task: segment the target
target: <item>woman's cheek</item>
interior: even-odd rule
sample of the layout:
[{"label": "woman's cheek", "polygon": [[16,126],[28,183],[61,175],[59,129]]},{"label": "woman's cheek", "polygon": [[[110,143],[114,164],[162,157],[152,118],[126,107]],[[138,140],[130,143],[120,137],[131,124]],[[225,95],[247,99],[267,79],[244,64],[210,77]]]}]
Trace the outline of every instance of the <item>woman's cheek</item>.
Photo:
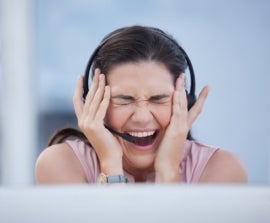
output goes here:
[{"label": "woman's cheek", "polygon": [[105,119],[105,123],[112,127],[116,129],[121,129],[122,125],[122,123],[125,123],[125,116],[127,116],[123,111],[122,113],[121,109],[114,108],[109,106],[109,107],[106,114]]},{"label": "woman's cheek", "polygon": [[171,119],[172,113],[172,111],[171,106],[169,106],[159,110],[159,112],[154,114],[154,115],[162,127],[167,127],[169,124]]}]

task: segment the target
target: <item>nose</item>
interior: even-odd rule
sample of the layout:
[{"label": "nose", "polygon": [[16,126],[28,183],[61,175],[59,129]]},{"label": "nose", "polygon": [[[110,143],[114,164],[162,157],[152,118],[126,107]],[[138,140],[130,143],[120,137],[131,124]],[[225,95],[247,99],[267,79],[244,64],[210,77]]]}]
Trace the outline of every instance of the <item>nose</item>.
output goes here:
[{"label": "nose", "polygon": [[153,120],[153,115],[150,109],[150,106],[148,106],[148,102],[146,101],[137,101],[136,106],[134,106],[134,109],[132,114],[131,119],[133,122],[146,124],[148,122]]}]

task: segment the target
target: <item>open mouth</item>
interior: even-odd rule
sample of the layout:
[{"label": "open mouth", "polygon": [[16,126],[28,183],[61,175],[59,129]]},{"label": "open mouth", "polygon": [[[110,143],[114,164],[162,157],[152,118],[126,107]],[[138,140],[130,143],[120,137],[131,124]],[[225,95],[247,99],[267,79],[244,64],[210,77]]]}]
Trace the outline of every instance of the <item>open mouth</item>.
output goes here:
[{"label": "open mouth", "polygon": [[147,146],[153,144],[158,134],[158,131],[152,131],[148,132],[132,132],[128,133],[129,137],[132,139],[132,143],[133,143],[140,146]]}]

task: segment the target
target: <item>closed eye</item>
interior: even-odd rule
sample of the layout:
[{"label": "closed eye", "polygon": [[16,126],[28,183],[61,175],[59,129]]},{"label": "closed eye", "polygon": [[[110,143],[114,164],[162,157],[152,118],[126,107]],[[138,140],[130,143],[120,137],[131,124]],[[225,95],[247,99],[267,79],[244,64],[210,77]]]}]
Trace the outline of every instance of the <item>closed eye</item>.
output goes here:
[{"label": "closed eye", "polygon": [[111,100],[111,103],[114,105],[122,106],[129,105],[135,102],[123,100]]},{"label": "closed eye", "polygon": [[[116,95],[111,97],[111,103],[118,106],[127,105],[129,105],[136,102],[136,100],[133,96],[125,95]],[[154,95],[150,97],[147,101],[153,104],[166,104],[171,102],[171,95],[167,94],[157,94],[159,95]]]},{"label": "closed eye", "polygon": [[155,95],[150,97],[149,101],[153,103],[160,104],[164,104],[170,102],[171,102],[171,96],[167,94],[161,94],[159,95]]},{"label": "closed eye", "polygon": [[117,96],[112,96],[111,99],[111,103],[117,105],[128,105],[132,103],[134,103],[135,100],[134,97],[127,95],[115,95]]}]

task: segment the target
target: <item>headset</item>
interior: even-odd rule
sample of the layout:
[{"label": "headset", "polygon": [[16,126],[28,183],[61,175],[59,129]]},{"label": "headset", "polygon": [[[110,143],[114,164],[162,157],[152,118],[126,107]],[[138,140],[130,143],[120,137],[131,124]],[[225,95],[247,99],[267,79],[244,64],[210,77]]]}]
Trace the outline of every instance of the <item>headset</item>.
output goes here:
[{"label": "headset", "polygon": [[[151,31],[163,36],[164,37],[171,41],[180,51],[184,56],[187,63],[187,66],[189,70],[190,78],[190,88],[189,93],[186,89],[188,105],[188,110],[195,104],[196,100],[196,95],[195,93],[196,83],[194,70],[190,59],[186,52],[185,51],[175,40],[159,29],[150,27]],[[90,57],[87,64],[84,75],[83,88],[83,99],[85,99],[87,94],[89,90],[89,76],[92,65],[95,58],[100,50],[108,41],[109,40],[118,34],[116,33],[106,38],[99,44]],[[105,126],[106,128],[114,134],[115,134],[130,142],[134,142],[134,140],[130,135],[126,133],[122,133],[118,132],[110,127],[106,125]]]}]

